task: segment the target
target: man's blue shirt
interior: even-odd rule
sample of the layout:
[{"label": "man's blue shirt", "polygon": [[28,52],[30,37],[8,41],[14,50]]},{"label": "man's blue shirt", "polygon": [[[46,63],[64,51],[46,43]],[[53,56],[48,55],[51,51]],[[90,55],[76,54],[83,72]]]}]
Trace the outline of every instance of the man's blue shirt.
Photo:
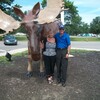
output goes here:
[{"label": "man's blue shirt", "polygon": [[59,32],[54,35],[54,36],[56,40],[57,48],[67,48],[71,43],[70,44],[70,39],[69,35],[65,32],[60,36],[60,33]]}]

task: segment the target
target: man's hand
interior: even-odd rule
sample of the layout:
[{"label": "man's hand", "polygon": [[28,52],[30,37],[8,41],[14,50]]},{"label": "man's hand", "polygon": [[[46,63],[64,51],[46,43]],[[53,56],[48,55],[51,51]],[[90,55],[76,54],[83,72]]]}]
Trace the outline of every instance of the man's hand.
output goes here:
[{"label": "man's hand", "polygon": [[68,58],[69,57],[69,53],[68,55],[67,53],[65,58]]}]

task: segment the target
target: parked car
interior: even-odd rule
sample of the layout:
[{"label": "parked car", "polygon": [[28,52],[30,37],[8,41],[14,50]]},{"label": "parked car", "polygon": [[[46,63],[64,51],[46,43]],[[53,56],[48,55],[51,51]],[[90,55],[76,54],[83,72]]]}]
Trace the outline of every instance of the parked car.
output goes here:
[{"label": "parked car", "polygon": [[98,34],[97,37],[100,37],[100,34]]},{"label": "parked car", "polygon": [[91,33],[80,33],[82,34],[78,34],[77,36],[88,37],[96,37],[98,35]]},{"label": "parked car", "polygon": [[11,35],[7,35],[5,36],[4,37],[4,44],[7,45],[17,45],[17,41],[18,42],[15,36]]}]

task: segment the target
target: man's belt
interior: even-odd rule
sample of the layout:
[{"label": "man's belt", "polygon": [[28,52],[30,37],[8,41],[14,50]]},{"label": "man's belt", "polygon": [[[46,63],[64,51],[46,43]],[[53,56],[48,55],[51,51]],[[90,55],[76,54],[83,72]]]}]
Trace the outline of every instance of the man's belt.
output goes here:
[{"label": "man's belt", "polygon": [[68,48],[56,48],[59,50],[66,50]]}]

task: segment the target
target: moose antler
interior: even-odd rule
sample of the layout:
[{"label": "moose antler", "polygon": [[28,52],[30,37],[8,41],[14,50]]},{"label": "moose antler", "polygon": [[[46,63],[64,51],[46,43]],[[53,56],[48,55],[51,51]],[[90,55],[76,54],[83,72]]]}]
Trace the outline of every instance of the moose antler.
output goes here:
[{"label": "moose antler", "polygon": [[[6,31],[3,35],[5,34],[7,34],[15,29],[16,29],[20,27],[20,23],[10,16],[6,14],[0,9],[0,29],[2,29],[3,30]],[[1,34],[2,35],[2,34]]]},{"label": "moose antler", "polygon": [[53,22],[56,18],[62,9],[64,3],[63,0],[47,0],[47,7],[40,11],[40,12],[37,19],[35,20],[37,21],[41,24]]}]

